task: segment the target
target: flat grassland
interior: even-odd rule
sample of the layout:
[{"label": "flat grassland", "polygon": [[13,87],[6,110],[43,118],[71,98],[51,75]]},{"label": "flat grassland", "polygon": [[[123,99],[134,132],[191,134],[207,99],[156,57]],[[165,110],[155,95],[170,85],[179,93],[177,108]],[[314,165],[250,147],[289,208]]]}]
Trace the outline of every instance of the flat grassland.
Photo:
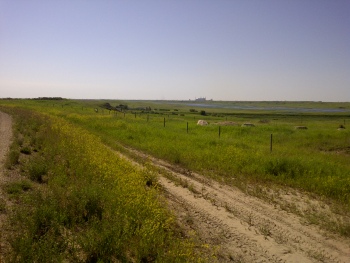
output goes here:
[{"label": "flat grassland", "polygon": [[[177,234],[169,230],[175,227],[168,221],[170,217],[157,200],[158,187],[148,187],[157,185],[154,173],[159,173],[167,167],[186,175],[188,179],[168,174],[167,178],[186,188],[195,195],[204,196],[214,205],[222,207],[238,218],[226,197],[220,197],[220,191],[213,197],[195,180],[198,174],[226,186],[238,188],[244,193],[278,206],[283,210],[302,217],[307,222],[346,239],[350,238],[350,128],[350,103],[296,102],[240,102],[148,101],[84,100],[3,100],[1,109],[9,112],[14,116],[27,111],[33,112],[32,123],[39,119],[47,120],[33,128],[36,135],[43,126],[53,127],[61,148],[48,153],[47,159],[35,161],[44,167],[26,167],[33,180],[41,184],[53,181],[57,183],[53,188],[55,199],[60,192],[60,202],[67,202],[68,194],[62,194],[60,186],[66,186],[66,174],[85,174],[86,168],[91,171],[91,178],[101,176],[95,189],[79,191],[73,187],[72,196],[84,195],[86,203],[82,209],[82,218],[65,219],[63,223],[67,229],[78,222],[87,222],[95,220],[88,237],[81,233],[77,250],[80,257],[74,259],[87,261],[102,258],[107,261],[116,256],[111,251],[117,251],[121,261],[138,261],[147,262],[178,259],[179,263],[202,259],[196,253],[195,244],[190,242],[176,250],[171,240],[176,240]],[[129,249],[122,245],[108,247],[110,251],[100,252],[99,250],[104,244],[92,244],[91,240],[105,224],[113,224],[111,216],[125,212],[130,213],[132,231],[122,235],[126,244],[132,244]],[[282,196],[293,191],[298,195],[306,196],[312,200],[318,200],[332,212],[332,216],[326,218],[321,210],[298,207],[297,202],[282,203]],[[17,137],[17,149],[26,156],[26,149],[36,159],[41,150],[32,147],[48,136],[39,137],[31,144],[23,143],[26,131],[22,130]],[[265,224],[258,225],[253,212],[242,213],[242,219],[252,228],[255,219],[256,229],[267,239],[273,237],[273,229]],[[116,163],[105,161],[114,154],[110,150],[118,151],[149,167],[140,172],[121,159]],[[109,220],[97,225],[102,201],[107,202],[109,209],[124,202],[128,204],[124,211],[111,211]],[[214,255],[220,261],[248,262],[256,259],[252,254],[250,258],[232,250],[229,256],[221,251]],[[309,250],[310,257],[317,261],[343,258]],[[114,188],[104,189],[105,184],[116,185],[110,180],[114,173],[122,181]],[[141,220],[136,218],[141,215],[128,212],[133,206],[143,213]],[[127,193],[138,201],[129,204],[123,196]],[[171,194],[172,188],[162,179],[162,186]],[[43,164],[49,161],[62,165],[54,168]],[[118,203],[109,199],[119,191]],[[95,196],[99,191],[106,191],[101,200]],[[184,225],[194,219],[186,218],[177,224]],[[299,260],[296,252],[286,261]],[[205,126],[197,125],[198,120],[204,120],[209,124]],[[130,182],[122,176],[123,171],[131,176]],[[159,215],[158,222],[152,222],[154,212]],[[165,161],[167,165],[160,168],[157,160]],[[123,229],[130,227],[123,216]],[[92,146],[96,143],[109,146],[105,150],[100,146]],[[139,240],[146,240],[147,233],[153,233],[144,244]],[[108,243],[108,235],[115,235],[114,231],[104,234]],[[140,221],[150,222],[142,229]],[[62,177],[49,177],[58,172]],[[17,240],[14,245],[25,247]],[[200,231],[192,221],[194,231]],[[141,200],[148,200],[143,208]],[[162,244],[158,250],[153,244]],[[16,166],[16,159],[9,166]],[[206,247],[202,246],[200,250],[204,251]],[[135,229],[140,229],[135,236]],[[258,252],[255,257],[262,257]],[[111,239],[112,244],[118,240]],[[52,145],[55,139],[50,138]],[[122,230],[116,226],[117,232]],[[213,246],[218,244],[207,242]]]},{"label": "flat grassland", "polygon": [[[300,102],[283,104],[283,111],[280,103],[256,102],[237,103],[213,102],[200,103],[192,102],[141,102],[137,101],[125,102],[107,102],[111,105],[127,104],[130,109],[124,112],[112,111],[100,107],[106,102],[89,101],[89,107],[80,101],[64,101],[59,104],[48,104],[40,109],[55,114],[83,127],[96,134],[113,147],[118,147],[116,143],[127,145],[186,168],[226,182],[238,181],[280,184],[298,188],[348,204],[350,200],[350,164],[349,160],[350,148],[350,129],[345,129],[350,123],[350,104]],[[205,126],[196,125],[199,119],[208,121],[209,125]],[[246,123],[251,123],[256,127],[241,127]],[[299,129],[300,126],[308,129]],[[243,108],[239,110],[232,107]]]}]

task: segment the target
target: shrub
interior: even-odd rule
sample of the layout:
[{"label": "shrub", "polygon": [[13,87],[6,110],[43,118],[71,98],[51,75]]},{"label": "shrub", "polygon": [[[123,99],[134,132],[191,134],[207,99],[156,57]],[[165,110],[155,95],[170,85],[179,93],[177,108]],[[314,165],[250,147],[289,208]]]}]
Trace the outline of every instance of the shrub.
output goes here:
[{"label": "shrub", "polygon": [[28,146],[24,146],[26,147],[21,148],[20,152],[27,155],[31,154],[31,150]]},{"label": "shrub", "polygon": [[43,183],[44,181],[44,176],[47,174],[48,170],[47,166],[46,165],[43,160],[37,160],[39,159],[32,161],[29,165],[28,173],[31,180],[39,183]]},{"label": "shrub", "polygon": [[19,149],[13,148],[9,151],[8,155],[5,165],[6,168],[9,169],[15,165],[19,163],[19,158],[20,154]]},{"label": "shrub", "polygon": [[5,187],[8,194],[15,195],[22,193],[23,191],[27,191],[31,189],[33,189],[32,188],[31,184],[27,181],[25,180],[21,180],[23,181],[19,181],[11,183],[10,183]]},{"label": "shrub", "polygon": [[17,137],[17,144],[21,147],[22,146],[24,142],[24,138],[23,135],[19,134]]}]

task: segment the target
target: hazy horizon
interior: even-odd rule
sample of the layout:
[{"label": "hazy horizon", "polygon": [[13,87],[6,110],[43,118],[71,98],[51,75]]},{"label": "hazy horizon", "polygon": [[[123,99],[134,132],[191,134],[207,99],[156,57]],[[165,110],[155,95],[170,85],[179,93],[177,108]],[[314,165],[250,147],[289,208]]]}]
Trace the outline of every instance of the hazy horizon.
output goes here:
[{"label": "hazy horizon", "polygon": [[350,102],[350,1],[342,0],[335,1],[313,0],[279,1],[275,0],[257,1],[196,0],[184,1],[80,1],[46,1],[42,0],[24,1],[0,0],[0,98],[60,97],[75,99],[160,100],[186,100],[204,97],[218,101],[299,101]]},{"label": "hazy horizon", "polygon": [[179,102],[199,102],[197,103],[206,102],[239,102],[237,103],[245,102],[260,103],[258,102],[267,103],[323,103],[328,103],[332,104],[341,103],[350,103],[350,101],[328,101],[306,100],[218,100],[208,99],[204,101],[196,100],[196,98],[192,99],[129,99],[97,98],[99,99],[93,98],[72,98],[57,96],[58,97],[40,96],[38,97],[0,97],[1,100],[57,100],[78,100],[76,101],[85,100],[93,100],[100,101],[98,100],[107,101],[150,101],[154,102],[159,101],[165,101],[172,102],[170,101]]}]

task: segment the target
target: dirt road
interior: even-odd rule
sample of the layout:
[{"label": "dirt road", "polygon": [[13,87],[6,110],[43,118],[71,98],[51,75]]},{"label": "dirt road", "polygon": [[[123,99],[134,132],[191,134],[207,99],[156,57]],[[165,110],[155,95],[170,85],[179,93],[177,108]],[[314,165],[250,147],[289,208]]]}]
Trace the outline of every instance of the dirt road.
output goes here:
[{"label": "dirt road", "polygon": [[[5,236],[7,232],[4,224],[7,218],[8,214],[5,210],[8,210],[11,205],[11,203],[5,195],[4,192],[3,187],[10,179],[5,175],[4,170],[4,163],[6,156],[6,154],[9,148],[12,136],[12,121],[11,117],[7,114],[0,112],[0,205],[2,208],[0,210],[0,262],[3,262],[5,253],[7,252],[9,245],[5,240]],[[2,207],[4,206],[7,208]]]},{"label": "dirt road", "polygon": [[11,117],[7,114],[0,112],[0,173],[1,179],[3,176],[3,166],[6,154],[7,153],[12,135],[12,122]]},{"label": "dirt road", "polygon": [[[350,262],[350,240],[335,236],[320,229],[314,225],[308,225],[302,217],[287,212],[277,205],[248,195],[238,189],[221,184],[189,171],[184,171],[161,160],[147,156],[133,149],[126,148],[135,156],[148,159],[155,165],[169,175],[167,177],[161,176],[160,181],[166,192],[171,207],[176,213],[182,225],[189,230],[195,230],[199,235],[202,242],[218,247],[218,261],[223,262],[293,262],[298,263],[305,262]],[[278,195],[281,203],[296,203],[301,206],[316,205],[321,208],[326,206],[319,201],[313,200],[300,194],[285,193]]]}]

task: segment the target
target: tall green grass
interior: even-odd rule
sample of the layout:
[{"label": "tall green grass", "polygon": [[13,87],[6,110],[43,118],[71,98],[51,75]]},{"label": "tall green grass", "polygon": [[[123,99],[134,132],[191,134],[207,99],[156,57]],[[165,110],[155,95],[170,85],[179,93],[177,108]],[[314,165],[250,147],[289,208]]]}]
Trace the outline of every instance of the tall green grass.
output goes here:
[{"label": "tall green grass", "polygon": [[174,218],[162,204],[162,198],[156,188],[149,184],[150,172],[138,169],[120,158],[110,149],[103,144],[100,138],[75,125],[70,123],[59,117],[38,114],[31,111],[14,108],[6,108],[16,119],[20,133],[25,135],[24,140],[33,139],[30,148],[40,149],[31,153],[29,161],[21,163],[23,174],[36,184],[41,184],[41,187],[31,187],[23,193],[16,210],[11,219],[11,223],[14,233],[10,240],[12,251],[8,262],[61,262],[65,261],[76,262],[193,262],[202,261],[202,257],[197,254],[191,241],[182,239],[177,235]]}]

